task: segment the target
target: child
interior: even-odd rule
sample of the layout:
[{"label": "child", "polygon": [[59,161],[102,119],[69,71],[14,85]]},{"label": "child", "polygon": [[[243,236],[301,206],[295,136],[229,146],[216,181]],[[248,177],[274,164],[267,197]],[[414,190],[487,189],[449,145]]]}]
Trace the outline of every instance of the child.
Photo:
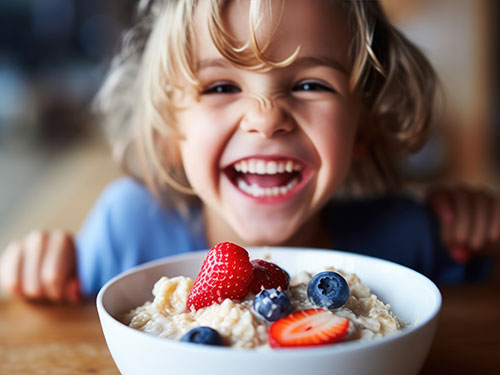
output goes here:
[{"label": "child", "polygon": [[[109,278],[130,267],[160,257],[207,248],[220,241],[232,241],[244,245],[276,245],[333,248],[382,257],[414,268],[439,282],[468,280],[480,276],[479,262],[455,263],[441,244],[436,222],[424,206],[396,194],[376,198],[374,193],[391,192],[397,185],[393,161],[423,145],[431,123],[436,79],[425,57],[389,24],[377,2],[318,0],[257,1],[153,0],[139,3],[140,20],[127,36],[98,99],[114,144],[114,153],[124,161],[131,178],[124,178],[111,185],[102,195],[84,225],[75,246],[71,236],[60,231],[30,234],[23,242],[11,243],[3,258],[1,272],[3,287],[10,292],[31,299],[74,300],[78,295],[78,280],[85,295],[93,295]],[[479,248],[499,238],[500,222],[499,200],[490,195],[442,190],[431,196],[450,247],[462,246],[453,254],[464,261],[467,246]]]}]

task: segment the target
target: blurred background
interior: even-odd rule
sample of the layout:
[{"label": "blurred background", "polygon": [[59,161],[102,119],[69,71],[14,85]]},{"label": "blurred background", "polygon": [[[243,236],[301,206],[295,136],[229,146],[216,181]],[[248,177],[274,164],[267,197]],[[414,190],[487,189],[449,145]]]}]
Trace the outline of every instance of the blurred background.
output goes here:
[{"label": "blurred background", "polygon": [[[119,168],[111,161],[107,146],[89,111],[91,100],[100,84],[123,29],[129,25],[135,0],[0,0],[0,252],[10,239],[22,237],[32,229],[64,228],[75,233],[104,186],[121,174]],[[463,182],[499,190],[500,141],[499,28],[500,1],[494,0],[382,0],[388,15],[405,34],[421,48],[434,65],[445,89],[447,104],[445,116],[430,141],[422,151],[404,163],[404,172],[418,184]]]},{"label": "blurred background", "polygon": [[118,169],[110,160],[106,144],[90,114],[91,101],[102,80],[123,29],[130,24],[135,0],[0,0],[0,252],[6,245],[8,240],[22,236],[32,229],[61,227],[76,232],[103,186],[118,175]]}]

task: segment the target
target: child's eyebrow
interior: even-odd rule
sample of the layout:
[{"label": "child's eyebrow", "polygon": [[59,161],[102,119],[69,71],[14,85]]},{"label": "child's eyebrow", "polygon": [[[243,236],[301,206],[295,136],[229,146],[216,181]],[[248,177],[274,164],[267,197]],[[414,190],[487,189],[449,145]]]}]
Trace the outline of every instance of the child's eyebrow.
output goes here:
[{"label": "child's eyebrow", "polygon": [[[303,67],[326,66],[337,70],[346,75],[349,75],[347,69],[341,64],[339,60],[332,56],[323,55],[321,56],[301,56],[295,59],[289,66]],[[220,57],[215,58],[211,58],[203,59],[197,62],[196,69],[198,73],[203,70],[209,68],[226,68],[232,66],[229,61]]]},{"label": "child's eyebrow", "polygon": [[332,56],[326,55],[319,56],[302,56],[295,59],[291,65],[296,66],[303,67],[326,66],[337,70],[346,75],[350,75],[348,71],[339,60]]},{"label": "child's eyebrow", "polygon": [[228,60],[227,60],[223,58],[209,58],[205,59],[199,60],[196,66],[196,71],[199,72],[205,69],[210,68],[226,68],[231,66],[231,65]]}]

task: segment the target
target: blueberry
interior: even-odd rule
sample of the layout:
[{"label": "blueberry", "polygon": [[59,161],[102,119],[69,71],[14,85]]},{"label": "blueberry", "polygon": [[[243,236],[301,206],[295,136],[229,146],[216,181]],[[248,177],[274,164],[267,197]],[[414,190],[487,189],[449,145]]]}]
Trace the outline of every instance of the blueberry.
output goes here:
[{"label": "blueberry", "polygon": [[209,327],[202,326],[194,328],[189,331],[182,337],[181,341],[193,343],[197,344],[214,345],[219,346],[223,345],[222,338],[220,334],[215,330]]},{"label": "blueberry", "polygon": [[267,321],[276,321],[288,315],[291,310],[291,303],[289,297],[283,292],[274,288],[269,289],[264,289],[255,296],[253,306],[254,310]]},{"label": "blueberry", "polygon": [[343,276],[335,272],[326,271],[317,274],[312,278],[307,287],[307,295],[310,301],[319,307],[331,310],[343,306],[346,302],[350,294],[349,286]]}]

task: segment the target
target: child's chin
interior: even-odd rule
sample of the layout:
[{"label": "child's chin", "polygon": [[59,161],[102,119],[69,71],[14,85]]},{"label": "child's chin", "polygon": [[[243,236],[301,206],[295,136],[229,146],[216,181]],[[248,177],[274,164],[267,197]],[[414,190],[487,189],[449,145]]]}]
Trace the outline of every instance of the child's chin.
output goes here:
[{"label": "child's chin", "polygon": [[240,237],[250,246],[278,246],[282,244],[287,242],[291,235],[288,231],[284,231],[280,228],[274,228],[271,226],[265,226],[261,228],[254,227],[250,229],[246,228],[242,228],[240,232]]}]

